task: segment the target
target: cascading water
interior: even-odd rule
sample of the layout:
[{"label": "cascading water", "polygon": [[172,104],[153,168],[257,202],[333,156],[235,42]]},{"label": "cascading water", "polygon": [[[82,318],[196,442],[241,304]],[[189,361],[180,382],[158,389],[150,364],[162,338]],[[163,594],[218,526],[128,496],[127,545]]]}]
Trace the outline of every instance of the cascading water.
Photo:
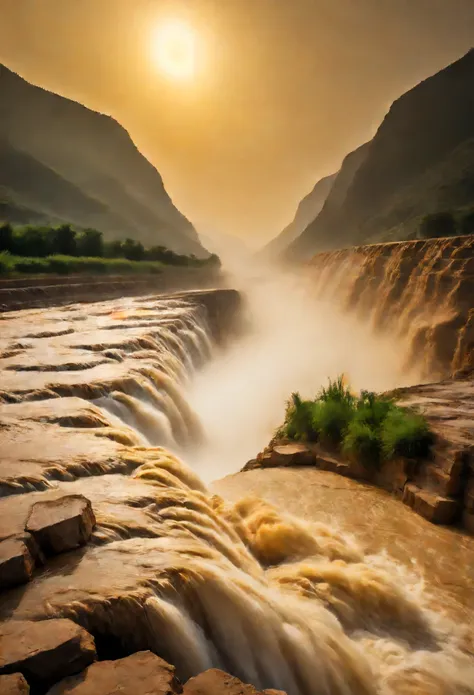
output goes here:
[{"label": "cascading water", "polygon": [[[306,290],[278,278],[278,284],[257,284],[253,308],[259,330],[248,333],[224,352],[212,346],[205,311],[185,300],[140,302],[141,308],[108,306],[74,324],[76,332],[50,338],[47,350],[33,344],[35,362],[47,365],[64,349],[63,363],[71,364],[73,351],[76,368],[51,377],[47,370],[36,373],[27,387],[17,374],[5,388],[17,409],[45,407],[34,423],[57,422],[46,409],[72,396],[92,401],[93,415],[78,416],[76,426],[103,436],[108,424],[114,443],[120,430],[128,442],[123,452],[130,477],[117,473],[108,454],[103,466],[105,492],[94,479],[75,480],[61,469],[59,490],[82,490],[92,498],[98,521],[93,545],[80,558],[71,577],[51,568],[32,582],[20,603],[4,604],[7,615],[39,617],[57,615],[72,616],[98,636],[116,636],[126,650],[151,648],[175,665],[182,680],[215,665],[261,688],[278,688],[292,695],[468,695],[474,694],[474,652],[470,631],[432,609],[432,601],[417,574],[383,555],[370,553],[334,524],[323,524],[297,518],[257,498],[247,498],[232,504],[208,491],[199,474],[208,480],[238,469],[265,442],[282,413],[284,397],[293,389],[312,390],[344,364],[356,383],[380,388],[396,385],[400,356],[392,342],[365,336],[358,326],[321,303],[308,313]],[[87,368],[80,365],[83,349],[87,351]],[[28,494],[18,495],[18,512]],[[18,326],[12,327],[12,339],[18,340]],[[27,474],[17,485],[31,485]],[[51,465],[43,475],[57,475]],[[119,507],[119,501],[127,496],[127,507]],[[271,294],[276,316],[267,301]]]}]

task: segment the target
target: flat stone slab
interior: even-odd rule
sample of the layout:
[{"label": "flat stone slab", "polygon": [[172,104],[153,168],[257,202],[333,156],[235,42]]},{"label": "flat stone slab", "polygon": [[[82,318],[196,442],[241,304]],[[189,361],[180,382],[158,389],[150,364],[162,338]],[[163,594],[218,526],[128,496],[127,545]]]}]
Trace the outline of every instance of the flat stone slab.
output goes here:
[{"label": "flat stone slab", "polygon": [[35,565],[35,559],[32,550],[33,539],[28,533],[8,538],[0,542],[0,590],[5,590],[24,583],[28,582],[32,577]]},{"label": "flat stone slab", "polygon": [[305,444],[295,443],[291,444],[280,445],[274,447],[272,453],[277,465],[299,466],[300,465],[315,465],[316,461],[314,454]]},{"label": "flat stone slab", "polygon": [[307,466],[316,465],[316,456],[309,446],[301,443],[286,443],[277,445],[270,449],[267,449],[258,455],[256,459],[250,460],[246,465],[243,470],[251,470],[257,468],[264,468],[294,466]]},{"label": "flat stone slab", "polygon": [[258,691],[254,686],[246,684],[234,677],[218,669],[210,669],[189,680],[184,687],[183,691],[183,695],[287,695],[281,691],[271,690]]},{"label": "flat stone slab", "polygon": [[0,676],[0,691],[1,695],[28,695],[30,691],[29,685],[21,673],[17,673],[13,674]]},{"label": "flat stone slab", "polygon": [[82,671],[96,659],[94,638],[80,626],[68,619],[52,619],[39,622],[11,620],[0,625],[0,675],[6,674],[21,673],[31,686],[47,687],[64,678]]},{"label": "flat stone slab", "polygon": [[435,493],[420,489],[414,484],[409,483],[405,487],[403,494],[403,502],[419,514],[429,521],[436,524],[451,524],[460,512],[460,501],[440,496]]},{"label": "flat stone slab", "polygon": [[89,539],[96,522],[91,503],[88,499],[81,495],[70,495],[54,500],[50,500],[34,504],[27,521],[26,530],[31,533],[42,550],[47,554],[58,554],[84,545]]},{"label": "flat stone slab", "polygon": [[85,671],[77,676],[67,678],[58,683],[49,691],[47,695],[173,695],[177,695],[182,692],[182,688],[174,673],[175,668],[150,651],[142,651],[125,658],[114,661],[105,661],[94,663]]}]

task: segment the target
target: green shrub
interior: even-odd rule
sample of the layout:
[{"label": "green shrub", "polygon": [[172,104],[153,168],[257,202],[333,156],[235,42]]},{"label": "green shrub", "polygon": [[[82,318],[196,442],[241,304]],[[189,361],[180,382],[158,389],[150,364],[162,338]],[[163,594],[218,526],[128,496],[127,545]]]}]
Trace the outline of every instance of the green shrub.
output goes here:
[{"label": "green shrub", "polygon": [[379,464],[381,452],[381,442],[376,428],[363,421],[354,419],[349,425],[345,433],[343,441],[343,452],[350,457],[354,458],[365,465],[377,466]]},{"label": "green shrub", "polygon": [[322,401],[332,401],[345,403],[353,408],[353,406],[356,400],[355,396],[351,392],[349,387],[344,385],[344,376],[340,375],[335,381],[329,380],[329,384],[327,388],[323,387],[319,394],[318,399]]},{"label": "green shrub", "polygon": [[13,245],[14,243],[14,236],[13,229],[11,225],[7,223],[0,225],[0,252],[7,251],[11,253],[14,249]]},{"label": "green shrub", "polygon": [[104,257],[104,245],[103,236],[100,231],[93,229],[87,229],[77,236],[77,255],[85,257]]},{"label": "green shrub", "polygon": [[318,441],[332,447],[340,447],[345,454],[369,466],[377,466],[382,459],[388,459],[397,456],[412,458],[424,457],[428,455],[433,442],[433,436],[424,417],[418,413],[399,407],[391,398],[364,391],[357,398],[344,383],[343,376],[334,381],[329,381],[328,387],[322,388],[315,400],[303,400],[299,393],[293,393],[287,404],[284,423],[275,435],[297,440]]},{"label": "green shrub", "polygon": [[382,423],[395,405],[392,400],[383,396],[379,396],[372,392],[362,391],[353,418],[359,422],[367,424],[375,429],[379,429]]},{"label": "green shrub", "polygon": [[69,225],[63,225],[55,229],[51,230],[50,237],[51,235],[51,249],[53,254],[62,254],[70,256],[75,256],[77,253],[77,248],[76,231]]},{"label": "green shrub", "polygon": [[142,243],[128,238],[122,243],[122,253],[125,258],[129,260],[135,261],[139,261],[145,259],[145,249]]},{"label": "green shrub", "polygon": [[291,439],[300,440],[310,440],[314,439],[313,422],[313,403],[302,400],[299,392],[294,392],[287,404],[284,425],[282,429],[281,434]]},{"label": "green shrub", "polygon": [[103,255],[107,258],[124,258],[124,255],[122,251],[122,241],[118,240],[112,240],[114,241],[105,242],[104,245]]},{"label": "green shrub", "polygon": [[398,407],[391,410],[382,424],[381,433],[382,450],[384,457],[388,459],[398,456],[410,458],[418,458],[427,456],[433,443],[433,435],[429,428],[428,424],[423,416],[415,412],[411,412]]},{"label": "green shrub", "polygon": [[453,214],[449,211],[444,211],[436,213],[429,214],[424,217],[421,223],[419,234],[420,238],[435,238],[452,236],[458,234],[457,222]]},{"label": "green shrub", "polygon": [[16,260],[14,266],[14,271],[19,273],[32,274],[40,274],[49,272],[49,264],[47,259],[39,258],[35,258],[23,257]]},{"label": "green shrub", "polygon": [[53,252],[53,237],[52,228],[27,226],[22,228],[15,229],[14,234],[14,240],[13,249],[14,253],[21,256],[30,257],[42,258],[47,256]]},{"label": "green shrub", "polygon": [[3,252],[0,252],[0,274],[3,275],[11,272],[13,265],[11,254],[6,251]]},{"label": "green shrub", "polygon": [[461,224],[461,234],[465,235],[474,234],[474,210],[472,210],[463,217]]},{"label": "green shrub", "polygon": [[48,272],[60,274],[69,274],[71,271],[71,266],[66,259],[59,257],[50,257],[48,260]]},{"label": "green shrub", "polygon": [[354,406],[352,402],[337,398],[334,401],[328,398],[315,403],[313,410],[312,429],[318,439],[331,446],[339,445],[342,441],[345,432],[349,425],[354,413]]}]

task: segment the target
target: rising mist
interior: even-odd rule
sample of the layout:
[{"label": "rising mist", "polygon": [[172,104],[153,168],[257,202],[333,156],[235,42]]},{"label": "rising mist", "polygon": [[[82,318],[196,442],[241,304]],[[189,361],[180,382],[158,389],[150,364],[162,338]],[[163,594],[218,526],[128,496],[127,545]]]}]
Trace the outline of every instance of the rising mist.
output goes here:
[{"label": "rising mist", "polygon": [[205,479],[209,480],[238,470],[268,443],[273,433],[283,419],[286,401],[293,391],[299,391],[305,396],[313,396],[330,379],[343,373],[354,389],[364,389],[382,391],[420,381],[416,371],[407,372],[405,361],[407,349],[402,340],[390,335],[375,335],[368,323],[344,312],[340,307],[337,298],[320,291],[314,278],[301,269],[297,272],[274,265],[257,263],[247,256],[226,257],[224,252],[223,256],[229,275],[229,284],[241,290],[244,300],[245,328],[243,335],[234,340],[197,374],[188,398],[201,420],[207,436],[207,445],[196,454],[192,454],[193,463]]}]

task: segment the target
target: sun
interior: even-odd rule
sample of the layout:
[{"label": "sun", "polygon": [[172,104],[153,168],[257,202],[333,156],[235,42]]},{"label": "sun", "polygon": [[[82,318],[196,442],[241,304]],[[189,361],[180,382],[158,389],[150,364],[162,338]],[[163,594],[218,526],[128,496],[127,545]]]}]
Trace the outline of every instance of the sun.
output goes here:
[{"label": "sun", "polygon": [[194,77],[196,68],[196,36],[192,28],[181,20],[169,20],[162,23],[154,32],[152,49],[153,55],[157,67],[169,80],[184,81],[190,80]]}]

